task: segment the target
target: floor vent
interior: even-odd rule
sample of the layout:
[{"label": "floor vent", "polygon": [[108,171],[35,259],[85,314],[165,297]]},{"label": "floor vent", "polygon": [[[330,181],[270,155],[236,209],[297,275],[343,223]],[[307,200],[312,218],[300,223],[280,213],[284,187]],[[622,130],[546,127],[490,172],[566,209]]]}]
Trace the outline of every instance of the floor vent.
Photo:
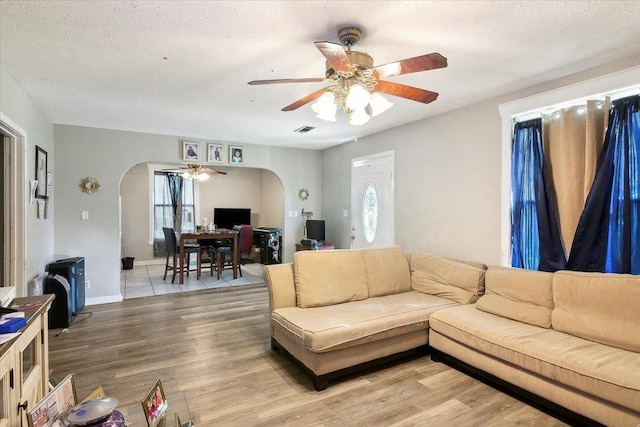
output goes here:
[{"label": "floor vent", "polygon": [[294,132],[303,134],[308,132],[314,129],[315,129],[315,127],[309,126],[302,126],[294,131]]}]

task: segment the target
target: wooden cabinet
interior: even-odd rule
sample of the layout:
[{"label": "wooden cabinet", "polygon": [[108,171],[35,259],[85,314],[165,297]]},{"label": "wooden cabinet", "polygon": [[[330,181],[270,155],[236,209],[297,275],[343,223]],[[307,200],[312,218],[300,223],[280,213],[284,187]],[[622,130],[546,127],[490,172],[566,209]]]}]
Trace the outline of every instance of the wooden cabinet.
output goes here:
[{"label": "wooden cabinet", "polygon": [[18,298],[14,300],[13,305],[19,307],[25,314],[27,325],[21,329],[20,335],[10,341],[0,345],[0,427],[24,427],[28,425],[26,414],[29,409],[38,403],[47,392],[48,380],[48,312],[53,298],[52,294],[34,297]]}]

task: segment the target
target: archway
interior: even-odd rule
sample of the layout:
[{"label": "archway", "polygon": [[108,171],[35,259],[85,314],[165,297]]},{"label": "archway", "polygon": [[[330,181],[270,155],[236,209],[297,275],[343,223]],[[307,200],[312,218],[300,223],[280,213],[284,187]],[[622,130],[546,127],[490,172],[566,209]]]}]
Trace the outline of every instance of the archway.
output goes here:
[{"label": "archway", "polygon": [[[227,175],[213,175],[208,181],[197,181],[195,185],[195,223],[200,224],[202,218],[213,218],[214,207],[251,208],[251,224],[255,227],[273,227],[284,229],[284,187],[280,178],[272,171],[260,168],[215,166]],[[153,181],[154,173],[163,169],[174,168],[176,164],[163,164],[141,163],[130,168],[123,176],[120,183],[120,228],[122,247],[122,256],[134,257],[137,263],[145,264],[163,262],[163,258],[154,256],[153,249],[154,232],[153,215]]]}]

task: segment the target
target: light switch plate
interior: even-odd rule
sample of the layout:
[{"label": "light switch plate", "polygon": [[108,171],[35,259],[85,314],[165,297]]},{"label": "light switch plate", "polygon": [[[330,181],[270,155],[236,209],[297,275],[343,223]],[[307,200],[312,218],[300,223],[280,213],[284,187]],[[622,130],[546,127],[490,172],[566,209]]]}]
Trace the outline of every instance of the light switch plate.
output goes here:
[{"label": "light switch plate", "polygon": [[81,219],[84,220],[88,220],[89,218],[89,212],[87,211],[82,211],[81,214]]}]

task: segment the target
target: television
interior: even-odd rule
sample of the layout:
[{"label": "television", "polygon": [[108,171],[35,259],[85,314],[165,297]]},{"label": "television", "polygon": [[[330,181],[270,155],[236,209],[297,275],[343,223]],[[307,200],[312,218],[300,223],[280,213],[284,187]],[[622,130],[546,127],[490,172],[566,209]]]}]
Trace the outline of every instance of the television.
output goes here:
[{"label": "television", "polygon": [[217,228],[232,229],[234,225],[251,225],[251,209],[247,208],[214,208],[214,217],[213,222]]},{"label": "television", "polygon": [[311,240],[311,239],[319,241],[324,242],[326,238],[325,236],[326,230],[325,220],[310,220],[312,219],[306,221],[306,238]]}]

